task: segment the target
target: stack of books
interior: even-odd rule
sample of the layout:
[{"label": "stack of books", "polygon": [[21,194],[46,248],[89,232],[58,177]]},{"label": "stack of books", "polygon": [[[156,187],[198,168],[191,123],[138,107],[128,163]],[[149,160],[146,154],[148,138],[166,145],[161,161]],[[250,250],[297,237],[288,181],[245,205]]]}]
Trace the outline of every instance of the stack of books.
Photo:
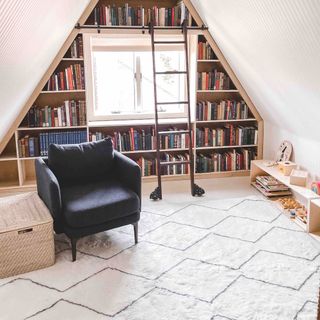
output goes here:
[{"label": "stack of books", "polygon": [[229,90],[230,88],[231,81],[228,75],[223,72],[219,72],[218,70],[214,70],[211,72],[199,72],[198,75],[198,90]]},{"label": "stack of books", "polygon": [[226,152],[215,152],[209,155],[199,154],[196,159],[196,173],[221,172],[229,171],[246,170],[250,170],[250,162],[256,158],[256,154],[254,150],[243,149],[237,150],[236,149]]},{"label": "stack of books", "polygon": [[256,177],[256,181],[251,184],[256,188],[264,195],[268,197],[277,197],[290,195],[292,194],[290,190],[287,186],[283,184],[275,178],[271,176],[258,176]]},{"label": "stack of books", "polygon": [[76,101],[72,100],[70,101],[64,101],[64,105],[57,107],[52,107],[48,106],[42,107],[32,106],[29,111],[22,123],[22,125],[25,125],[29,127],[63,127],[82,126],[86,126],[86,110],[85,101]]},{"label": "stack of books", "polygon": [[218,102],[201,101],[197,103],[196,110],[196,121],[221,120],[230,120],[247,119],[249,116],[249,109],[244,101],[227,100],[223,100]]},{"label": "stack of books", "polygon": [[83,58],[83,42],[82,35],[78,35],[74,41],[72,43],[70,47],[70,57],[73,58]]},{"label": "stack of books", "polygon": [[217,58],[208,42],[206,41],[202,42],[199,42],[198,45],[198,60],[213,60],[217,59]]},{"label": "stack of books", "polygon": [[127,2],[123,7],[109,6],[111,5],[106,6],[102,5],[95,8],[90,18],[88,23],[92,22],[96,25],[119,26],[144,26],[152,23],[156,26],[180,26],[186,18],[189,26],[192,24],[192,19],[190,14],[182,0],[175,7],[169,8],[160,8],[156,6],[147,9],[142,6],[138,7],[131,7]]},{"label": "stack of books", "polygon": [[64,71],[54,73],[50,78],[46,85],[44,89],[46,91],[51,91],[74,90],[85,90],[84,67],[78,63],[66,68]]},{"label": "stack of books", "polygon": [[257,128],[253,127],[247,127],[230,125],[228,124],[221,128],[196,128],[196,147],[205,147],[228,146],[257,145],[258,133]]}]

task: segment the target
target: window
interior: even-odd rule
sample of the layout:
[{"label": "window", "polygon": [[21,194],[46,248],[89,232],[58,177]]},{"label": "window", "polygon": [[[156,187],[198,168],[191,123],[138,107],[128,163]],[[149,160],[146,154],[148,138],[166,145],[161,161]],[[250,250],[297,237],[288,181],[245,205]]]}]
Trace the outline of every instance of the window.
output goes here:
[{"label": "window", "polygon": [[[154,114],[153,62],[152,57],[150,36],[146,36],[137,38],[111,38],[107,36],[94,38],[91,35],[90,52],[91,85],[90,82],[87,87],[91,88],[91,97],[89,107],[91,102],[91,120],[108,119],[125,119],[152,118]],[[157,86],[157,98],[158,102],[177,102],[186,100],[186,80],[184,74],[164,74],[156,76]],[[183,46],[161,45],[155,54],[157,71],[181,71],[185,70],[185,52]],[[174,117],[186,115],[186,105],[182,104],[176,104],[172,105],[159,105],[158,110],[161,117]]]}]

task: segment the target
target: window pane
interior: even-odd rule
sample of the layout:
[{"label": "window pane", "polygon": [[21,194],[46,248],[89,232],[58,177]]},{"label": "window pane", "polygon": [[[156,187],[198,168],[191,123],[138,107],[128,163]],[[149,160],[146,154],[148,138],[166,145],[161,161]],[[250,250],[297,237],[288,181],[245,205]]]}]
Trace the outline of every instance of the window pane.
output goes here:
[{"label": "window pane", "polygon": [[95,95],[95,114],[98,115],[125,113],[132,113],[134,109],[135,94],[134,89],[134,56],[132,52],[94,52],[93,55],[94,89]]},{"label": "window pane", "polygon": [[[151,51],[122,51],[118,52],[106,51],[93,51],[93,67],[95,107],[95,116],[117,114],[126,115],[139,113],[153,115],[154,111],[153,63]],[[185,75],[172,75],[157,75],[157,84],[158,102],[172,102],[185,100]],[[185,70],[184,51],[162,51],[156,53],[156,67],[157,71],[181,71]],[[165,113],[180,113],[184,112],[185,105],[167,105],[165,106],[159,106],[158,111]]]}]

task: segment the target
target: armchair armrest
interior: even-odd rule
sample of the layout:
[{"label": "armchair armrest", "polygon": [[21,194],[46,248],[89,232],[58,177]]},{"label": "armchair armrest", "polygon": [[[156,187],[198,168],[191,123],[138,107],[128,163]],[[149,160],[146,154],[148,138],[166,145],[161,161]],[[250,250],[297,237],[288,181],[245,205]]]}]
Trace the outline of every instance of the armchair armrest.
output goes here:
[{"label": "armchair armrest", "polygon": [[62,205],[60,188],[59,183],[53,172],[49,168],[42,158],[38,158],[35,162],[35,167],[37,184],[38,194],[45,204],[49,210],[53,218],[55,230],[57,233],[61,232],[62,212]]},{"label": "armchair armrest", "polygon": [[133,191],[137,194],[140,200],[140,209],[141,207],[141,170],[139,165],[135,162],[129,158],[117,151],[114,151],[114,157],[116,172],[116,177],[127,187]]}]

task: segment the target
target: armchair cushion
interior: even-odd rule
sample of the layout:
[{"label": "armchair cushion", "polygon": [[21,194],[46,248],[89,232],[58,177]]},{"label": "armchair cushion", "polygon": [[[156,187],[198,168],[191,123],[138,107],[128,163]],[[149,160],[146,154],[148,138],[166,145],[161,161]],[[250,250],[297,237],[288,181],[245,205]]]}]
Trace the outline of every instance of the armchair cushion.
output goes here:
[{"label": "armchair cushion", "polygon": [[112,180],[99,182],[77,185],[79,186],[66,186],[62,188],[62,193],[63,212],[66,223],[71,227],[76,228],[86,227],[100,224],[136,213],[140,212],[140,200],[137,194],[124,186],[120,182]]},{"label": "armchair cushion", "polygon": [[76,145],[65,145],[49,144],[48,165],[58,179],[60,186],[66,185],[83,184],[90,182],[102,180],[109,176],[113,171],[113,161],[114,157],[113,146],[111,138],[109,138],[95,142],[78,144]]}]

